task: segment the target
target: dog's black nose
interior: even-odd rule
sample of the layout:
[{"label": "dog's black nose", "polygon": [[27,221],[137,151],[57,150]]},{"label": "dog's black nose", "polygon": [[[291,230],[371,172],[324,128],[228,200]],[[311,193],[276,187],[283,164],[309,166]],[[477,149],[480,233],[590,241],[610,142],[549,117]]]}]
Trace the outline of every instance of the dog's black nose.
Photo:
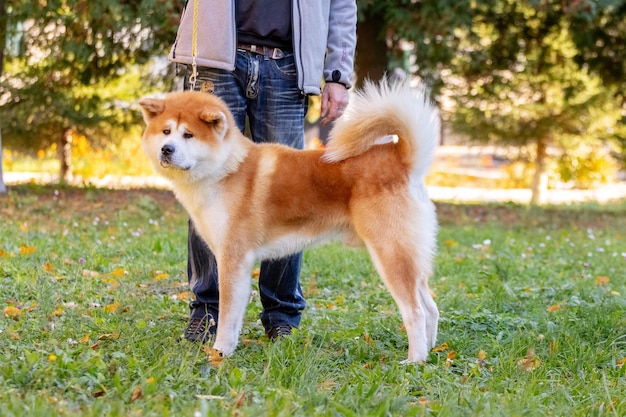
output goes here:
[{"label": "dog's black nose", "polygon": [[161,148],[161,151],[162,155],[167,156],[168,156],[172,155],[175,151],[175,150],[174,146],[167,144]]}]

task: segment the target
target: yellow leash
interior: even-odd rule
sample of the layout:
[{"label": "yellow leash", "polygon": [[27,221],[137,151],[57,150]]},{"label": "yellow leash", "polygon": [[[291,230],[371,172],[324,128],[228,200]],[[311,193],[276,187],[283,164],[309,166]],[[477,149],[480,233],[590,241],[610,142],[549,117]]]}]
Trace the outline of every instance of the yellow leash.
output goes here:
[{"label": "yellow leash", "polygon": [[197,77],[197,64],[196,60],[197,54],[197,40],[198,36],[197,32],[198,28],[198,18],[199,0],[194,0],[193,20],[192,37],[192,73],[189,80],[191,86],[191,90],[195,90],[196,81]]}]

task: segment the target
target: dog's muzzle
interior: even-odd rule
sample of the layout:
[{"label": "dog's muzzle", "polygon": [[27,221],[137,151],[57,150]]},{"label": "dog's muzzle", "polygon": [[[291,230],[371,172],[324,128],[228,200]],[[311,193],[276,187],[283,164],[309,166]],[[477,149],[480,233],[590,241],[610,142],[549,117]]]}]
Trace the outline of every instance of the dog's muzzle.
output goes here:
[{"label": "dog's muzzle", "polygon": [[175,146],[168,144],[162,145],[161,151],[159,156],[160,164],[163,168],[175,168],[180,169],[186,171],[192,167],[189,165],[181,165],[181,159],[179,153],[176,152]]},{"label": "dog's muzzle", "polygon": [[162,146],[160,156],[160,161],[162,166],[168,165],[172,163],[172,158],[175,152],[175,147],[171,145],[167,144]]}]

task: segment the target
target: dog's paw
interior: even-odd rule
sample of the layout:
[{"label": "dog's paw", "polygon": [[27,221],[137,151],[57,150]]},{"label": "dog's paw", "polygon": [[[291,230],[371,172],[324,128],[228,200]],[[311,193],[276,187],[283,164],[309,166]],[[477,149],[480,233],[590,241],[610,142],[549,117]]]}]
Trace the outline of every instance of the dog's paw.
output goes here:
[{"label": "dog's paw", "polygon": [[400,361],[400,365],[404,366],[413,365],[423,365],[426,363],[426,359],[420,360],[416,360],[407,359]]},{"label": "dog's paw", "polygon": [[219,333],[218,336],[213,346],[213,349],[220,352],[226,357],[226,356],[230,356],[235,350],[237,346],[237,338],[233,341],[227,341],[225,342],[219,338]]},{"label": "dog's paw", "polygon": [[414,346],[409,346],[408,358],[402,362],[409,363],[425,363],[428,358],[429,353],[429,349],[424,340],[420,341],[422,342],[412,345]]}]

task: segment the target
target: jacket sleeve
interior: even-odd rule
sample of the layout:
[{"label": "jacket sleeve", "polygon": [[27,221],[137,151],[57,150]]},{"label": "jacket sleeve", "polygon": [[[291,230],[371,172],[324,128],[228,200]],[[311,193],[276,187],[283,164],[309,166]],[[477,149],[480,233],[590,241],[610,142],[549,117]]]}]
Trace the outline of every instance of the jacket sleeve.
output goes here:
[{"label": "jacket sleeve", "polygon": [[352,87],[351,78],[354,68],[354,59],[357,39],[356,34],[357,12],[357,8],[355,0],[331,0],[330,4],[328,38],[327,45],[326,57],[323,74],[325,82],[334,82],[343,84],[348,88]]}]

